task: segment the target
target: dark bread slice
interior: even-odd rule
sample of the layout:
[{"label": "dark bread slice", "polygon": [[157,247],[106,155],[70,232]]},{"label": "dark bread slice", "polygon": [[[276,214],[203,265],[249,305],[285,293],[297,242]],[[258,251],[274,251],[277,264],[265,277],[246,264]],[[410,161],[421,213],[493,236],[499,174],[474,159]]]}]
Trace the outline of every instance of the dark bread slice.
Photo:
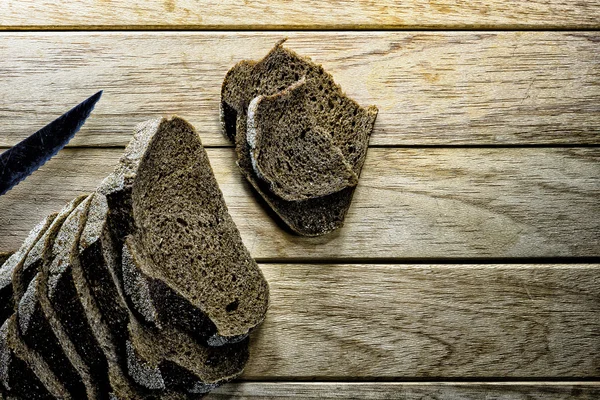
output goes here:
[{"label": "dark bread slice", "polygon": [[[313,81],[318,93],[310,93],[316,100],[312,104],[315,111],[312,113],[318,121],[319,126],[325,127],[327,132],[333,132],[333,142],[340,149],[358,177],[362,168],[370,136],[377,114],[377,108],[372,106],[365,109],[344,95],[340,88],[323,68],[289,50],[282,47],[283,41],[280,41],[265,58],[255,64],[244,61],[234,67],[226,76],[222,86],[221,97],[221,113],[226,136],[230,138],[235,136],[235,143],[239,169],[265,201],[290,229],[299,234],[307,236],[316,236],[328,233],[342,226],[352,198],[353,188],[348,188],[327,196],[306,200],[301,202],[284,200],[270,192],[269,185],[257,176],[252,165],[247,137],[247,108],[252,100],[260,95],[273,95],[292,85],[303,77],[309,82]],[[234,125],[236,132],[231,132]],[[248,71],[252,65],[252,72]]]},{"label": "dark bread slice", "polygon": [[[122,364],[138,385],[134,387],[121,386],[128,390],[134,390],[145,395],[154,390],[175,390],[196,392],[200,390],[206,390],[240,372],[247,358],[247,343],[231,348],[207,349],[197,343],[187,334],[175,328],[162,328],[167,330],[152,328],[138,322],[134,314],[128,314],[126,318],[120,318],[107,324],[101,341],[107,348],[113,348],[108,364],[116,364],[113,368],[119,368]],[[108,208],[106,198],[97,192],[93,197],[84,230],[80,238],[79,254],[90,253],[89,249],[95,246],[94,252],[102,256],[85,258],[88,263],[97,263],[96,267],[81,261],[82,270],[93,269],[104,272],[100,275],[107,276],[103,281],[103,290],[91,291],[94,300],[103,299],[95,302],[98,308],[88,307],[87,314],[103,315],[94,319],[100,320],[99,327],[104,326],[103,322],[112,319],[103,313],[112,313],[115,307],[106,305],[117,304],[126,311],[122,286],[121,268],[116,268],[120,256],[114,247],[114,243],[106,232],[107,226]],[[226,356],[230,360],[237,363],[235,369],[219,369],[220,364],[212,362],[215,351],[220,351],[221,357]],[[126,336],[106,333],[114,328],[120,333],[123,328],[117,325],[125,323]],[[127,344],[126,350],[120,349],[119,343]],[[105,304],[104,310],[98,306]],[[138,386],[148,389],[142,391]],[[233,348],[237,353],[231,354]],[[114,338],[111,342],[109,335]]]},{"label": "dark bread slice", "polygon": [[[48,297],[47,279],[49,267],[56,255],[55,250],[59,246],[55,245],[70,240],[71,234],[62,229],[62,224],[59,231],[55,233],[54,240],[46,242],[46,247],[43,252],[41,267],[30,283],[17,306],[17,315],[21,336],[26,344],[41,355],[48,365],[74,398],[99,398],[96,390],[96,386],[91,377],[88,366],[83,362],[58,319]],[[84,209],[84,195],[70,202],[65,208],[75,208],[65,220],[72,219],[79,220]],[[69,224],[64,228],[69,229],[76,224]],[[55,227],[54,222],[47,232],[49,232]]]},{"label": "dark bread slice", "polygon": [[47,295],[59,324],[67,335],[81,359],[87,366],[97,388],[97,394],[99,399],[106,399],[111,390],[108,374],[108,361],[100,343],[97,338],[92,327],[101,322],[92,319],[92,314],[88,313],[90,298],[80,266],[77,252],[79,241],[86,219],[92,198],[90,194],[69,216],[63,224],[55,240],[53,247],[53,257],[48,269]]},{"label": "dark bread slice", "polygon": [[42,276],[40,271],[32,280],[28,288],[22,298],[17,307],[17,312],[19,327],[19,332],[24,341],[29,347],[42,356],[51,370],[74,398],[87,398],[86,388],[76,369],[71,362],[69,357],[63,349],[61,345],[60,340],[53,331],[51,324],[46,318],[38,297],[38,288],[41,286]]},{"label": "dark bread slice", "polygon": [[0,329],[0,386],[6,391],[7,395],[25,399],[71,399],[70,395],[51,371],[45,362],[36,352],[29,349],[19,336],[15,314],[5,321]]},{"label": "dark bread slice", "polygon": [[[86,223],[79,241],[79,261],[85,284],[80,292],[83,298],[87,317],[96,322],[91,327],[97,339],[102,345],[108,364],[108,373],[110,388],[110,399],[141,399],[161,397],[168,392],[156,392],[138,384],[128,376],[127,354],[128,354],[130,312],[127,307],[122,290],[120,275],[120,256],[116,250],[115,243],[110,233],[108,217],[109,213],[107,198],[101,193],[93,193]],[[152,371],[146,371],[137,375],[138,379],[150,380],[152,376]],[[84,287],[88,289],[87,294]]]},{"label": "dark bread slice", "polygon": [[150,301],[166,324],[175,324],[206,340],[212,338],[215,344],[238,340],[263,320],[268,304],[268,286],[258,267],[242,243],[239,233],[229,215],[221,192],[216,182],[205,151],[194,128],[181,118],[154,120],[140,125],[116,172],[103,183],[100,191],[107,195],[111,211],[110,219],[123,218],[123,222],[110,224],[132,234],[140,250],[138,254],[143,258],[139,272],[147,279],[150,290]]},{"label": "dark bread slice", "polygon": [[[74,332],[78,340],[73,338],[74,342],[79,340],[86,344],[84,351],[88,356],[81,356],[91,365],[97,380],[102,387],[100,392],[102,397],[121,399],[145,399],[157,395],[136,384],[126,375],[124,350],[127,336],[123,336],[123,331],[127,332],[128,317],[126,309],[114,280],[112,267],[114,263],[103,248],[103,244],[112,248],[112,242],[107,232],[106,216],[108,210],[105,197],[94,192],[89,198],[89,206],[79,239],[71,249],[70,268],[64,270],[71,272],[66,278],[71,287],[70,292],[75,293],[70,297],[76,305],[66,317],[77,320],[78,327]],[[95,296],[91,289],[90,282],[95,286]],[[103,300],[102,306],[97,302],[98,298]],[[108,296],[115,296],[111,300]],[[125,324],[125,329],[120,325]],[[61,272],[61,278],[65,275]],[[122,313],[127,314],[123,318]]]},{"label": "dark bread slice", "polygon": [[125,344],[128,337],[127,326],[129,319],[126,305],[119,294],[118,286],[114,272],[116,261],[112,259],[111,252],[113,245],[107,222],[108,208],[105,196],[98,193],[92,193],[90,200],[90,204],[84,227],[78,241],[77,254],[74,259],[79,266],[74,277],[82,307],[96,341],[100,344],[107,363],[108,389],[110,399],[131,399],[146,398],[146,393],[129,379],[124,368],[125,352]]},{"label": "dark bread slice", "polygon": [[135,128],[133,138],[129,143],[114,172],[104,179],[96,191],[105,196],[108,204],[108,227],[116,243],[118,243],[119,249],[123,242],[124,238],[135,230],[134,216],[132,210],[132,192],[133,184],[137,176],[138,169],[142,158],[147,151],[152,139],[163,119],[157,119],[149,120],[139,124]]},{"label": "dark bread slice", "polygon": [[16,266],[12,276],[13,294],[16,305],[25,292],[30,282],[37,273],[41,270],[44,260],[49,257],[56,236],[65,220],[70,214],[86,196],[78,196],[62,208],[57,214],[50,225],[30,250],[23,262]]},{"label": "dark bread slice", "polygon": [[[248,358],[248,339],[242,340],[236,343],[213,347],[203,345],[189,335],[167,324],[162,324],[160,328],[144,326],[132,317],[129,326],[130,338],[128,352],[128,362],[130,373],[137,382],[151,389],[158,389],[166,387],[191,393],[205,393],[240,374]],[[135,241],[129,236],[125,242],[123,252],[123,271],[139,271],[142,267],[138,265],[143,262],[138,256]],[[145,286],[146,282],[141,278],[138,282]],[[127,287],[127,280],[124,276],[123,281]]]},{"label": "dark bread slice", "polygon": [[191,394],[204,394],[239,375],[242,371],[248,356],[248,338],[234,344],[229,344],[219,347],[203,346],[188,335],[183,335],[175,329],[166,326],[162,329],[145,327],[134,319],[130,324],[130,341],[128,341],[128,370],[130,375],[141,385],[150,389],[162,389],[166,388]]},{"label": "dark bread slice", "polygon": [[84,277],[91,295],[95,301],[98,311],[109,330],[113,340],[117,345],[117,354],[125,354],[125,342],[128,337],[127,327],[129,320],[129,312],[123,296],[120,290],[122,286],[119,278],[121,274],[120,268],[121,262],[118,247],[110,232],[108,215],[109,211],[107,199],[103,194],[97,192],[92,195],[86,223],[79,240],[78,259]]},{"label": "dark bread slice", "polygon": [[344,188],[357,186],[358,178],[341,151],[333,142],[332,134],[319,125],[312,111],[311,98],[309,94],[316,91],[306,88],[315,84],[314,80],[307,82],[304,78],[279,93],[270,96],[260,95],[253,99],[248,107],[247,136],[253,169],[257,176],[268,183],[272,193],[286,201],[297,201],[320,197],[338,192]]},{"label": "dark bread slice", "polygon": [[250,93],[251,88],[246,84],[252,80],[252,75],[256,61],[243,60],[239,62],[232,68],[228,72],[224,80],[227,84],[222,85],[221,99],[227,99],[227,101],[221,101],[220,106],[220,119],[223,131],[225,135],[231,142],[235,143],[236,138],[237,110],[247,110],[249,105]]},{"label": "dark bread slice", "polygon": [[[22,258],[18,251],[14,253],[0,253],[0,327],[9,316],[13,313],[14,303],[12,296],[12,284],[11,280],[12,272],[14,269],[15,263]],[[7,263],[12,256],[11,262]],[[1,394],[1,386],[0,388],[0,396]]]},{"label": "dark bread slice", "polygon": [[5,261],[0,268],[0,325],[14,313],[14,297],[12,281],[13,271],[21,269],[22,264],[29,253],[30,250],[45,232],[53,221],[57,214],[53,213],[47,217],[34,227],[30,232],[20,248]]},{"label": "dark bread slice", "polygon": [[304,77],[307,83],[305,88],[311,101],[306,103],[311,109],[306,111],[315,117],[318,124],[330,132],[335,145],[340,148],[349,164],[352,165],[358,176],[365,159],[369,138],[377,115],[377,107],[371,106],[364,108],[344,94],[340,86],[335,83],[332,76],[324,71],[323,67],[314,63],[307,57],[301,57],[294,52],[281,46],[285,40],[281,40],[266,57],[255,65],[252,75],[253,79],[250,84],[253,89],[252,96],[249,100],[260,95],[272,95],[285,89]]},{"label": "dark bread slice", "polygon": [[[146,262],[139,264],[143,273],[151,280],[163,283],[206,315],[215,324],[218,334],[226,338],[245,335],[263,320],[268,304],[268,286],[260,270],[243,244],[239,233],[228,212],[224,199],[215,179],[206,153],[194,128],[182,119],[175,117],[160,124],[139,166],[132,190],[132,207],[137,230],[134,237],[147,256]],[[171,305],[154,298],[155,307],[166,309]],[[162,244],[162,238],[168,238]]]},{"label": "dark bread slice", "polygon": [[79,196],[63,207],[59,212],[48,217],[52,219],[50,224],[36,241],[22,261],[19,262],[14,266],[12,274],[13,297],[15,305],[18,304],[25,292],[34,276],[41,270],[44,259],[48,257],[55,239],[64,221],[77,206],[86,196]]}]

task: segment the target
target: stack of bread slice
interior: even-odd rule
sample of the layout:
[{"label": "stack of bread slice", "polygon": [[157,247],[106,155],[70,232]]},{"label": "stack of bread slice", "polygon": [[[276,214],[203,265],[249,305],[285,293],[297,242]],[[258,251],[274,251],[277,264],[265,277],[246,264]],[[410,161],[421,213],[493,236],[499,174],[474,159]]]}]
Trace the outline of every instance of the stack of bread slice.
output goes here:
[{"label": "stack of bread slice", "polygon": [[0,397],[24,399],[180,399],[196,398],[240,374],[249,356],[247,335],[264,320],[268,305],[268,286],[260,270],[244,246],[228,211],[199,138],[193,127],[181,118],[151,120],[139,125],[116,170],[104,180],[96,192],[76,198],[56,214],[52,214],[34,228],[19,250],[1,266],[0,277]]},{"label": "stack of bread slice", "polygon": [[228,139],[235,143],[238,165],[242,173],[284,223],[296,233],[307,236],[315,236],[328,233],[342,226],[365,159],[369,140],[378,111],[375,106],[364,108],[346,96],[332,78],[322,67],[282,46],[284,41],[280,41],[261,61],[240,61],[226,74],[221,91],[221,120],[224,133]]}]

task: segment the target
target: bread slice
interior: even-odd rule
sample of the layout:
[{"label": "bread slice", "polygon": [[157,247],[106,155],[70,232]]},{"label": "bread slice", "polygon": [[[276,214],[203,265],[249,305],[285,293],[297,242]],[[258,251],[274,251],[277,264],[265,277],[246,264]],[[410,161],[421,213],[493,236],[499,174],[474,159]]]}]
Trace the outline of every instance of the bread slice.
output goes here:
[{"label": "bread slice", "polygon": [[[64,243],[69,247],[68,251],[59,251],[59,255],[54,260],[49,271],[49,297],[61,322],[82,358],[89,366],[98,385],[100,398],[139,399],[150,398],[156,394],[146,391],[131,380],[123,368],[124,358],[119,352],[120,337],[124,347],[126,338],[119,336],[120,329],[113,333],[110,328],[122,323],[127,324],[127,320],[113,318],[119,311],[119,306],[124,305],[113,299],[112,304],[104,310],[109,313],[104,317],[90,289],[86,276],[91,277],[93,283],[103,285],[103,292],[116,292],[111,277],[105,278],[103,274],[108,272],[105,265],[95,266],[90,263],[96,260],[105,263],[101,243],[104,224],[98,214],[98,208],[107,211],[105,198],[94,193],[86,200],[88,212],[80,221],[80,234],[78,238],[65,238]],[[63,226],[76,223],[75,218],[68,217]],[[86,263],[81,262],[80,253],[86,255]],[[74,232],[74,228],[64,230]],[[65,256],[69,251],[70,257]]]},{"label": "bread slice", "polygon": [[[50,265],[56,256],[57,247],[66,246],[72,235],[70,231],[77,224],[69,223],[56,234],[55,241],[47,242],[40,270],[31,281],[23,296],[18,302],[17,315],[21,336],[26,344],[41,355],[55,374],[74,398],[100,398],[95,383],[91,377],[88,366],[84,363],[60,322],[48,298],[48,288],[46,284]],[[81,203],[82,198],[77,198],[69,206],[78,205],[65,221],[72,220],[79,221],[85,209],[85,203]]]},{"label": "bread slice", "polygon": [[[317,88],[309,92],[312,108],[311,114],[317,119],[318,125],[324,128],[326,132],[331,132],[334,145],[340,149],[346,160],[358,178],[363,165],[371,132],[377,115],[377,108],[373,106],[363,108],[343,94],[340,87],[336,85],[331,76],[320,66],[283,47],[281,40],[264,59],[256,63],[243,61],[234,67],[226,76],[222,86],[221,97],[221,118],[227,138],[235,137],[235,143],[239,169],[265,201],[294,232],[307,236],[316,236],[328,233],[342,226],[352,198],[353,188],[348,188],[326,196],[300,201],[287,201],[271,192],[269,184],[258,177],[253,168],[247,137],[247,116],[249,103],[259,95],[270,96],[282,91],[304,77],[310,88]],[[232,130],[234,118],[236,120],[234,133]]]},{"label": "bread slice", "polygon": [[127,327],[129,320],[129,311],[120,289],[122,286],[120,282],[121,270],[120,254],[119,247],[111,234],[108,216],[109,210],[107,198],[103,194],[96,192],[92,196],[86,222],[78,243],[78,261],[90,293],[102,318],[108,329],[119,354],[125,354],[125,343],[128,337]]},{"label": "bread slice", "polygon": [[130,380],[124,368],[125,356],[125,344],[128,337],[127,328],[128,320],[128,313],[125,303],[119,293],[113,266],[117,264],[112,258],[110,252],[113,247],[107,221],[108,207],[105,196],[94,192],[90,197],[90,203],[84,227],[77,244],[77,254],[73,256],[74,270],[74,280],[85,316],[95,340],[99,343],[107,363],[108,391],[109,399],[132,399],[145,398],[148,394],[140,387]]},{"label": "bread slice", "polygon": [[228,72],[224,80],[227,84],[222,85],[220,109],[220,118],[222,129],[225,135],[231,142],[235,143],[236,139],[237,127],[238,117],[237,119],[238,110],[247,110],[249,105],[249,99],[257,95],[252,96],[251,92],[252,88],[248,84],[252,79],[252,75],[256,62],[244,60],[239,62],[232,68]]},{"label": "bread slice", "polygon": [[[126,305],[121,283],[119,261],[120,255],[116,249],[114,241],[110,233],[108,219],[109,212],[107,198],[99,193],[93,193],[86,223],[79,241],[78,258],[88,291],[82,290],[87,317],[96,322],[91,327],[97,339],[103,346],[109,368],[110,395],[117,399],[128,398],[143,398],[152,397],[158,393],[152,390],[164,389],[164,386],[154,387],[139,384],[127,375],[132,368],[127,363],[130,347],[128,327],[132,316]],[[153,371],[138,372],[136,379],[141,380],[151,380]]]},{"label": "bread slice", "polygon": [[93,315],[90,311],[90,303],[91,299],[80,266],[78,256],[78,248],[79,238],[83,229],[92,197],[88,196],[65,221],[60,230],[53,245],[52,260],[48,268],[47,289],[47,295],[57,320],[69,339],[80,358],[87,367],[96,387],[99,398],[106,398],[111,390],[108,374],[108,363],[107,358],[102,348],[104,344],[99,341],[92,327],[102,322],[92,319]]},{"label": "bread slice", "polygon": [[41,270],[44,259],[48,256],[52,244],[64,221],[76,207],[86,196],[79,196],[63,207],[55,216],[52,215],[47,218],[52,218],[50,225],[45,229],[43,233],[35,242],[25,257],[14,266],[12,274],[12,287],[14,303],[18,304],[34,276]]},{"label": "bread slice", "polygon": [[[248,357],[248,338],[240,342],[219,347],[211,347],[202,345],[189,336],[167,326],[162,329],[144,327],[134,319],[130,324],[130,339],[127,343],[128,347],[128,369],[131,376],[141,385],[150,389],[162,389],[166,388],[192,394],[204,394],[239,375],[242,371]],[[159,344],[157,338],[161,339]]]},{"label": "bread slice", "polygon": [[77,206],[87,196],[78,196],[62,208],[45,231],[30,250],[23,262],[18,264],[15,268],[12,275],[13,295],[16,305],[22,297],[34,276],[41,270],[44,260],[48,257],[55,239],[64,221]]},{"label": "bread slice", "polygon": [[311,98],[310,93],[316,91],[307,89],[316,82],[303,79],[280,92],[270,96],[260,95],[253,99],[248,107],[247,136],[253,169],[257,176],[269,184],[271,192],[286,201],[296,201],[322,197],[356,185],[358,178],[340,149],[333,142],[332,134],[319,125],[312,111]]},{"label": "bread slice", "polygon": [[0,268],[0,325],[2,325],[7,318],[14,313],[14,297],[12,281],[13,272],[17,269],[20,269],[22,264],[32,248],[41,236],[45,233],[57,214],[53,213],[43,220],[32,229],[18,251],[13,254],[4,262]]},{"label": "bread slice", "polygon": [[108,219],[109,229],[114,238],[115,242],[121,246],[125,237],[130,234],[135,230],[134,218],[132,208],[132,190],[142,158],[147,152],[152,139],[162,122],[162,119],[154,119],[143,122],[137,125],[132,139],[126,148],[124,153],[119,163],[114,172],[104,179],[96,191],[105,196],[108,204]]},{"label": "bread slice", "polygon": [[[128,317],[119,316],[121,312],[127,313],[122,297],[117,296],[108,301],[106,295],[118,293],[109,263],[114,264],[107,256],[102,244],[112,243],[107,233],[106,217],[107,209],[105,196],[94,193],[85,201],[89,202],[87,216],[83,218],[79,240],[68,240],[64,242],[71,245],[71,257],[62,263],[57,262],[57,257],[50,268],[49,292],[54,291],[63,299],[65,304],[74,304],[66,308],[68,313],[58,309],[60,301],[53,305],[64,327],[66,320],[77,320],[76,326],[66,329],[84,359],[91,367],[97,382],[100,386],[99,394],[101,398],[118,399],[150,399],[167,394],[175,397],[175,393],[167,392],[159,394],[146,390],[129,378],[125,369],[125,358],[119,349],[124,349],[127,337],[122,336],[122,332],[127,331]],[[106,299],[102,305],[106,315],[102,313],[101,308],[97,302],[98,298]],[[96,297],[92,292],[90,282],[96,286]],[[72,221],[66,220],[64,226]],[[125,323],[125,330],[120,326]],[[66,293],[72,293],[67,298]],[[59,271],[56,275],[52,271]]]},{"label": "bread slice", "polygon": [[177,325],[215,344],[238,340],[263,320],[268,306],[268,286],[261,272],[243,244],[238,231],[229,215],[221,192],[216,182],[205,151],[194,128],[181,118],[174,117],[170,120],[152,120],[140,125],[116,172],[104,182],[100,190],[107,195],[112,219],[124,218],[121,222],[113,223],[123,232],[131,234],[142,259],[138,271],[148,283],[149,292],[146,299],[158,313],[165,323]]},{"label": "bread slice", "polygon": [[335,83],[332,76],[324,71],[323,67],[312,62],[309,58],[301,57],[294,52],[283,47],[284,40],[278,43],[265,58],[255,65],[252,74],[253,79],[250,84],[253,90],[251,99],[259,95],[272,95],[283,90],[303,78],[306,80],[306,90],[311,101],[305,104],[309,107],[306,112],[311,114],[317,120],[318,124],[330,132],[335,145],[339,147],[347,160],[353,167],[358,176],[365,159],[369,139],[378,111],[374,105],[364,108],[344,94],[339,85]]},{"label": "bread slice", "polygon": [[29,349],[19,336],[15,314],[5,321],[0,329],[0,385],[10,397],[26,399],[70,399],[68,392],[51,371],[45,362],[36,352]]},{"label": "bread slice", "polygon": [[[116,343],[127,344],[123,357],[126,361],[125,368],[139,386],[149,391],[176,390],[194,393],[207,390],[240,373],[247,359],[247,343],[213,349],[199,344],[189,335],[175,328],[163,325],[160,329],[151,327],[139,322],[133,314],[128,314],[126,319],[120,318],[121,323],[126,323],[127,334],[124,340],[122,334],[112,335],[118,340],[114,345],[115,353],[123,352]],[[117,268],[118,255],[109,236],[101,234],[110,226],[107,222],[108,210],[107,202],[103,194],[97,193],[93,196],[86,225],[80,239],[80,254],[86,253],[92,247],[96,247],[95,253],[103,256],[86,258],[86,264],[81,257],[82,270],[93,269],[104,272],[100,275],[108,276],[103,284],[104,290],[93,291],[93,297],[98,300],[96,304],[104,304],[104,311],[99,307],[93,314],[102,313],[102,321],[106,320],[104,313],[111,312],[114,307],[105,308],[107,305],[118,304],[117,308],[126,310],[122,283],[121,268]],[[130,263],[130,252],[126,249],[123,259]],[[105,344],[111,340],[105,336],[100,341]],[[88,265],[94,261],[96,266]]]},{"label": "bread slice", "polygon": [[[212,347],[201,344],[190,336],[167,324],[162,325],[158,328],[151,328],[138,323],[135,318],[131,318],[129,327],[130,335],[130,347],[128,351],[128,365],[135,376],[143,372],[146,375],[135,380],[151,388],[164,386],[193,393],[205,393],[240,374],[248,358],[248,340],[244,339],[232,344],[225,344],[219,347]],[[136,253],[134,242],[130,236],[125,242],[123,253],[123,271],[130,269],[135,271],[142,269],[138,264],[142,262]],[[144,283],[142,279],[136,282]]]}]

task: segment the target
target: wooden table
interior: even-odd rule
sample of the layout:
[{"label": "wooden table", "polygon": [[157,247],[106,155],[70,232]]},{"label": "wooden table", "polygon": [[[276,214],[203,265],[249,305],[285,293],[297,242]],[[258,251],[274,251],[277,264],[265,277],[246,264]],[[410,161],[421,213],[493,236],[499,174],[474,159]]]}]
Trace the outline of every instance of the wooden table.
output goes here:
[{"label": "wooden table", "polygon": [[[92,116],[67,149],[0,200],[0,251],[14,251],[37,221],[75,196],[93,190],[115,165],[137,122],[159,115],[181,114],[198,128],[232,215],[250,252],[259,262],[271,286],[272,303],[266,322],[253,337],[251,359],[242,378],[215,391],[209,398],[301,398],[600,399],[600,23],[599,0],[470,1],[437,0],[375,1],[117,0],[72,1],[4,0],[0,9],[0,147],[9,147],[100,88],[106,91]],[[349,95],[363,105],[376,104],[380,109],[361,179],[343,229],[330,236],[306,239],[288,234],[269,216],[235,166],[233,151],[220,133],[218,108],[220,85],[227,70],[241,59],[259,59],[282,37],[288,37],[287,46],[323,65]]]}]

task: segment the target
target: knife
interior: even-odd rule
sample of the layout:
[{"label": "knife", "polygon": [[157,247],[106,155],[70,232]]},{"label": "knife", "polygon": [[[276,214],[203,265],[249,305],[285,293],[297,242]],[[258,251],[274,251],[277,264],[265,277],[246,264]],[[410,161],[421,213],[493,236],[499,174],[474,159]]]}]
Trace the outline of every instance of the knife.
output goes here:
[{"label": "knife", "polygon": [[41,129],[17,144],[0,155],[0,195],[4,194],[44,164],[68,143],[86,121],[103,92],[99,91]]}]

